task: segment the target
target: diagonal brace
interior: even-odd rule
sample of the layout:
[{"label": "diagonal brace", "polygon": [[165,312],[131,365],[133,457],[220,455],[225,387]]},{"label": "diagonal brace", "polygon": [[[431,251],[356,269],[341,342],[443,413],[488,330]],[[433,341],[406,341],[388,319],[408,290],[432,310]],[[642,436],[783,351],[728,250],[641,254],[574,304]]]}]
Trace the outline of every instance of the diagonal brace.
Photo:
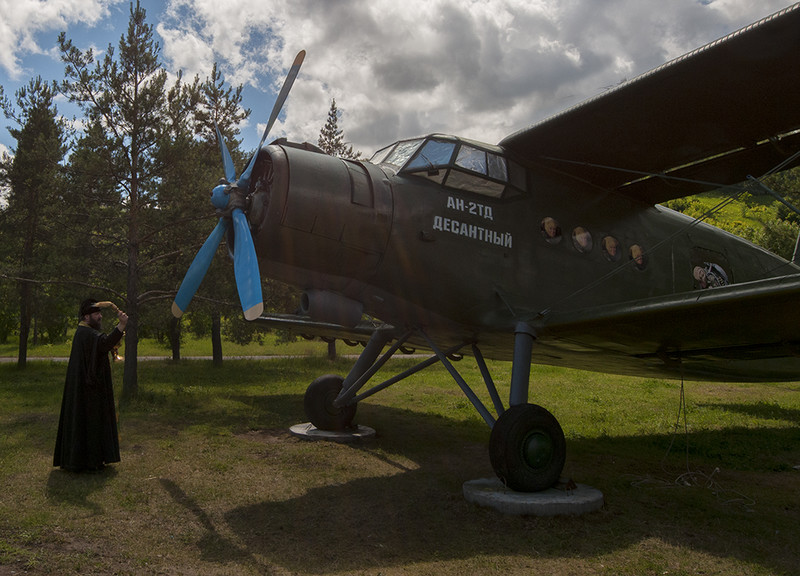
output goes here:
[{"label": "diagonal brace", "polygon": [[492,415],[448,359],[446,355],[432,341],[425,332],[421,331],[420,332],[427,342],[428,346],[431,348],[469,400],[490,428],[494,427],[495,419]]}]

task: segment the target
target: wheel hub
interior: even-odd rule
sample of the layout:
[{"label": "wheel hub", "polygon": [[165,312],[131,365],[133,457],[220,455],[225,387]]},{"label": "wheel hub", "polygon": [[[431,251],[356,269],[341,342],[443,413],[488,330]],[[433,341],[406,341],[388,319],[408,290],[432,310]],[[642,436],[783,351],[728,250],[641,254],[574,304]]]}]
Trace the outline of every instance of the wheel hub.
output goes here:
[{"label": "wheel hub", "polygon": [[550,436],[540,431],[535,431],[527,435],[522,444],[522,453],[524,461],[531,467],[535,469],[541,469],[546,467],[552,459],[554,451],[553,441]]}]

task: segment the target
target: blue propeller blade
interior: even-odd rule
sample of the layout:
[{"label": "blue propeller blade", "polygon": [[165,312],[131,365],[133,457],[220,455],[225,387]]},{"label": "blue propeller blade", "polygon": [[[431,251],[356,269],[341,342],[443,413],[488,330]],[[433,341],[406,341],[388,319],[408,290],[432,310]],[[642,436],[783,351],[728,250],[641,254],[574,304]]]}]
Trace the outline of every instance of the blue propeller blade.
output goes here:
[{"label": "blue propeller blade", "polygon": [[233,210],[234,236],[234,269],[236,282],[244,315],[247,320],[253,320],[259,317],[263,311],[263,303],[260,274],[254,245],[246,217],[239,208]]},{"label": "blue propeller blade", "polygon": [[224,175],[228,183],[233,183],[236,179],[236,174],[233,161],[228,149],[215,121],[215,128],[221,153],[223,161]]},{"label": "blue propeller blade", "polygon": [[[244,315],[247,320],[253,320],[263,313],[263,300],[261,288],[261,281],[256,252],[246,216],[240,208],[234,208],[231,213],[234,229],[234,269],[237,286]],[[229,195],[233,189],[238,189],[240,194],[246,193],[249,188],[251,174],[259,152],[280,112],[296,77],[305,56],[305,51],[300,51],[297,55],[278,96],[258,148],[244,171],[237,181],[233,162],[230,153],[218,127],[215,122],[215,128],[222,157],[226,183],[222,183],[212,191],[212,203],[220,213],[227,211]],[[175,317],[179,317],[184,313],[207,271],[218,246],[227,230],[226,220],[223,217],[199,251],[186,274],[173,303],[172,312]]]},{"label": "blue propeller blade", "polygon": [[274,104],[271,114],[257,150],[239,179],[238,186],[243,189],[249,188],[249,180],[258,154],[281,110],[301,66],[305,56],[305,51],[301,50],[296,56],[292,66],[289,71],[283,86]]},{"label": "blue propeller blade", "polygon": [[[175,317],[179,317],[184,313],[197,290],[209,267],[219,245],[227,229],[227,223],[221,218],[217,225],[198,252],[188,270],[177,293],[172,306],[172,312]],[[249,237],[249,230],[247,236]]]}]

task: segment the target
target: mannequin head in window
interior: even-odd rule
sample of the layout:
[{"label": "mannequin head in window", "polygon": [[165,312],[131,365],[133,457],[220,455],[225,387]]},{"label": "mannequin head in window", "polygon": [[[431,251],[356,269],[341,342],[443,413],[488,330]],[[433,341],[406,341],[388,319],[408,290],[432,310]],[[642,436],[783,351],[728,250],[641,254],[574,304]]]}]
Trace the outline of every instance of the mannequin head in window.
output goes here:
[{"label": "mannequin head in window", "polygon": [[540,228],[544,237],[548,242],[555,243],[559,242],[561,239],[561,230],[557,221],[551,217],[547,217],[542,220]]},{"label": "mannequin head in window", "polygon": [[619,260],[620,256],[620,245],[617,239],[611,236],[605,236],[602,241],[602,246],[603,252],[606,258],[610,261],[615,261]]},{"label": "mannequin head in window", "polygon": [[637,244],[633,244],[630,249],[630,258],[634,263],[634,265],[637,269],[642,270],[646,267],[646,256],[644,251],[642,247]]},{"label": "mannequin head in window", "polygon": [[578,226],[574,229],[572,233],[573,244],[576,249],[577,250],[582,253],[587,253],[591,251],[593,246],[593,240],[590,232],[586,228]]},{"label": "mannequin head in window", "polygon": [[700,265],[693,266],[693,276],[698,287],[702,289],[725,286],[729,285],[729,280],[728,275],[720,265],[712,262],[705,262]]}]

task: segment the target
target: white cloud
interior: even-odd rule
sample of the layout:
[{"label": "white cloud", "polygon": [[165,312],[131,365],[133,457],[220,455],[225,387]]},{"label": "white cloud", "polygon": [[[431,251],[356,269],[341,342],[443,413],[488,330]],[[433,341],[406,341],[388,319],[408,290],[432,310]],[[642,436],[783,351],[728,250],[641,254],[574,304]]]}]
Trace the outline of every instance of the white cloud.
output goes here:
[{"label": "white cloud", "polygon": [[163,40],[164,49],[162,53],[166,62],[171,63],[175,69],[182,69],[187,78],[192,78],[196,75],[203,77],[210,74],[214,60],[213,52],[210,46],[197,35],[187,33],[174,29],[165,28],[162,24],[157,24],[156,30]]},{"label": "white cloud", "polygon": [[[369,152],[396,139],[440,130],[491,142],[608,88],[788,5],[786,0],[768,0],[757,5],[749,0],[717,0],[709,3],[692,0],[608,0],[601,2],[582,0],[463,0],[386,0],[326,2],[322,0],[262,1],[176,0],[171,3],[170,17],[159,27],[173,65],[196,71],[199,60],[208,70],[211,60],[219,61],[228,82],[254,85],[269,93],[279,88],[260,84],[263,75],[277,72],[279,84],[298,49],[307,49],[307,58],[286,107],[286,119],[276,125],[274,136],[284,131],[293,139],[315,141],[333,96],[343,114],[340,126],[356,148]],[[252,103],[244,103],[256,113],[269,114]],[[172,42],[196,49],[172,49]],[[263,123],[267,118],[253,117],[253,124]]]},{"label": "white cloud", "polygon": [[[247,87],[244,106],[254,110],[245,132],[246,142],[258,140],[276,94],[297,51],[306,49],[306,60],[272,135],[315,142],[333,97],[342,113],[340,126],[356,149],[368,153],[396,139],[439,131],[492,142],[675,57],[789,5],[789,0],[602,0],[336,0],[164,0],[143,0],[149,23],[154,24],[169,73],[183,70],[186,78],[206,77],[216,61],[227,83]],[[115,26],[115,42],[127,27],[128,0],[0,0],[0,66],[13,78],[23,73],[20,56],[44,51],[36,42],[37,34],[67,30],[68,38],[78,22],[86,29]],[[75,38],[83,48],[95,37]]]},{"label": "white cloud", "polygon": [[17,79],[25,73],[19,61],[24,54],[42,54],[47,52],[49,48],[43,48],[37,39],[37,33],[59,31],[66,29],[69,24],[78,22],[94,24],[109,15],[109,7],[122,0],[53,0],[49,1],[31,0],[0,0],[0,59],[0,65],[12,79]]}]

